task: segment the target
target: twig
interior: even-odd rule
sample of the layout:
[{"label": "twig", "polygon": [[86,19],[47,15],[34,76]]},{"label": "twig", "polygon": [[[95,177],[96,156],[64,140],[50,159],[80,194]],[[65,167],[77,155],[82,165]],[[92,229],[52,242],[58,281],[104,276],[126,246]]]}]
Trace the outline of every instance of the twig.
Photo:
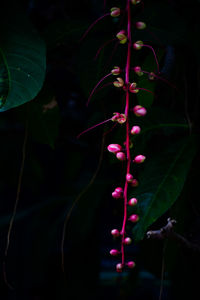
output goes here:
[{"label": "twig", "polygon": [[147,238],[152,238],[161,240],[168,239],[174,240],[189,250],[200,254],[200,245],[196,244],[193,243],[187,240],[186,238],[179,234],[174,231],[174,224],[176,224],[176,220],[174,220],[169,218],[167,219],[167,223],[165,226],[158,230],[150,231],[147,232]]},{"label": "twig", "polygon": [[16,198],[14,206],[12,215],[10,221],[7,236],[7,240],[4,255],[3,270],[4,280],[7,285],[10,289],[14,289],[13,288],[9,283],[7,279],[6,272],[6,260],[8,253],[8,248],[9,250],[11,232],[12,230],[14,221],[16,214],[19,201],[20,194],[21,188],[22,180],[24,169],[25,160],[26,154],[26,148],[28,136],[28,112],[29,106],[27,106],[27,114],[25,128],[24,139],[22,149],[22,158],[20,170],[18,180],[17,190],[16,194]]}]

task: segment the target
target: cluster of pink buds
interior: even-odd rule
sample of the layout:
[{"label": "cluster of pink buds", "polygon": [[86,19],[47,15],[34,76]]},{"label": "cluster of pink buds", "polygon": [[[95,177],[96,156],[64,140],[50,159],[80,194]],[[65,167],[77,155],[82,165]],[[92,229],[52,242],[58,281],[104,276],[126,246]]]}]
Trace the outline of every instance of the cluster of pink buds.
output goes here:
[{"label": "cluster of pink buds", "polygon": [[[138,87],[136,82],[130,80],[131,70],[133,70],[137,80],[137,76],[142,76],[147,73],[150,80],[153,80],[160,77],[153,72],[148,72],[144,70],[139,66],[131,67],[131,54],[133,50],[140,50],[144,47],[149,48],[153,53],[157,67],[157,72],[159,75],[159,64],[154,49],[149,45],[145,44],[140,40],[132,42],[131,30],[132,26],[131,9],[131,4],[140,6],[143,0],[126,0],[127,27],[126,30],[122,29],[115,36],[120,44],[126,44],[127,48],[126,65],[124,69],[122,69],[118,66],[114,66],[110,73],[106,75],[96,84],[89,97],[87,104],[87,106],[92,96],[101,83],[107,78],[112,75],[117,76],[113,83],[114,87],[119,88],[125,93],[125,105],[124,113],[114,112],[112,117],[84,131],[82,134],[100,125],[110,121],[115,122],[125,127],[126,137],[123,147],[119,144],[110,144],[107,146],[107,150],[114,155],[118,160],[123,162],[126,167],[124,174],[124,187],[116,187],[111,196],[115,199],[121,199],[118,201],[123,201],[124,207],[123,220],[121,230],[115,229],[117,228],[111,230],[111,235],[116,239],[120,239],[121,249],[111,249],[109,253],[113,256],[121,256],[121,261],[116,266],[116,272],[122,272],[125,267],[130,268],[130,269],[135,267],[135,261],[130,261],[126,262],[125,255],[125,246],[132,244],[132,239],[126,234],[126,226],[128,221],[133,224],[139,221],[139,216],[135,213],[129,214],[127,207],[129,206],[133,208],[137,205],[138,199],[133,194],[139,183],[137,179],[134,175],[134,167],[144,162],[146,158],[143,154],[137,154],[133,159],[131,151],[134,151],[133,143],[131,139],[134,136],[140,134],[142,129],[135,123],[131,128],[130,124],[131,118],[140,117],[144,117],[147,112],[146,108],[139,104],[132,106],[133,100],[130,101],[130,97],[134,97],[140,90],[153,93],[151,91],[141,87]],[[87,34],[94,24],[105,16],[109,15],[112,17],[116,17],[120,16],[121,12],[120,8],[116,7],[112,7],[110,12],[100,18],[90,26],[86,33]],[[138,21],[134,24],[136,29],[141,30],[146,29],[146,24],[142,21]],[[131,197],[129,196],[129,192],[132,188]],[[120,75],[124,72],[124,76]]]}]

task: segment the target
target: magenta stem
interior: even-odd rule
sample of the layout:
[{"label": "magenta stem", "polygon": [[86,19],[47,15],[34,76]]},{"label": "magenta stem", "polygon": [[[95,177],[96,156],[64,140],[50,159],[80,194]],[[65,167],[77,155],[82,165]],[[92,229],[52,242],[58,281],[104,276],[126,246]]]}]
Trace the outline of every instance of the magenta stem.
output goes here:
[{"label": "magenta stem", "polygon": [[80,133],[77,137],[78,138],[87,132],[99,126],[108,122],[112,120],[112,118],[110,118],[108,119],[103,121],[97,124],[96,124],[93,126],[87,129]]},{"label": "magenta stem", "polygon": [[[156,78],[163,81],[164,82],[175,89],[178,90],[178,88],[173,84],[164,78],[155,74],[152,75],[156,77],[154,78]],[[142,72],[149,75],[152,73],[147,71],[141,70],[141,72]]]},{"label": "magenta stem", "polygon": [[159,65],[157,57],[155,52],[152,46],[144,44],[143,45],[143,46],[148,48],[151,49],[151,50],[153,53],[157,67],[157,72],[160,73],[159,69]]},{"label": "magenta stem", "polygon": [[97,88],[101,83],[103,81],[108,77],[111,75],[112,75],[112,73],[108,73],[110,74],[105,75],[96,85],[93,89],[91,93],[90,94],[90,95],[86,104],[86,106],[88,106],[91,99],[94,93]]},{"label": "magenta stem", "polygon": [[[127,57],[125,72],[125,83],[127,87],[129,83],[130,64],[131,60],[131,15],[130,2],[131,1],[127,0],[127,12],[128,16],[127,31],[128,42]],[[128,117],[129,113],[129,91],[127,88],[126,93],[126,99],[125,114],[127,118],[126,125],[126,147],[127,163],[127,167],[126,174],[131,172],[130,171],[131,157],[130,152],[129,127],[129,121]],[[127,219],[127,205],[128,201],[127,196],[128,187],[128,183],[129,182],[125,181],[124,192],[124,214],[122,227],[121,232],[122,237],[121,248],[122,262],[122,266],[126,265],[125,264],[124,242],[125,236],[125,230]]]},{"label": "magenta stem", "polygon": [[88,28],[83,35],[80,40],[81,41],[85,38],[91,29],[101,20],[105,17],[110,15],[110,13],[106,13],[106,14],[100,17],[91,24]]},{"label": "magenta stem", "polygon": [[104,43],[98,50],[94,58],[94,60],[96,60],[100,53],[103,48],[110,43],[116,40],[116,38],[112,39]]},{"label": "magenta stem", "polygon": [[136,89],[145,91],[150,93],[154,95],[154,93],[150,90],[143,88],[136,87]]}]

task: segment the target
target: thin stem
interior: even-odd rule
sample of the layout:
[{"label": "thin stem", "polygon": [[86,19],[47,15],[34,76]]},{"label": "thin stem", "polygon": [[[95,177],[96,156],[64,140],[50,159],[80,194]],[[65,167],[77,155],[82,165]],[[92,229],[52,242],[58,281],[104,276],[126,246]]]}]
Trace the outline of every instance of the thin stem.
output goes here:
[{"label": "thin stem", "polygon": [[151,50],[153,53],[157,67],[157,71],[159,75],[160,72],[159,69],[159,65],[157,57],[155,52],[152,46],[144,44],[143,45],[143,46],[148,48],[151,49]]},{"label": "thin stem", "polygon": [[112,120],[112,118],[110,118],[108,119],[103,121],[97,124],[96,124],[93,126],[87,129],[80,133],[77,137],[78,138],[87,132],[99,126]]},{"label": "thin stem", "polygon": [[154,95],[154,94],[151,90],[143,88],[137,87],[136,88],[136,89],[145,91],[150,93]]},{"label": "thin stem", "polygon": [[[128,85],[129,81],[130,66],[131,58],[131,15],[130,2],[131,1],[127,0],[127,12],[128,16],[127,31],[128,42],[127,57],[125,72],[125,84]],[[130,173],[131,156],[130,153],[129,127],[129,121],[128,117],[129,109],[129,91],[127,88],[126,93],[126,99],[125,114],[127,118],[126,127],[126,146],[127,164],[127,168],[126,173]],[[125,262],[124,244],[125,234],[125,230],[127,219],[127,205],[128,201],[127,197],[128,183],[129,182],[125,181],[124,192],[124,214],[122,228],[121,232],[122,238],[121,248],[122,260],[122,266],[124,266]]]},{"label": "thin stem", "polygon": [[110,13],[106,13],[106,14],[100,17],[91,24],[88,28],[83,35],[80,40],[81,41],[85,38],[91,29],[101,20],[105,17],[110,15]]},{"label": "thin stem", "polygon": [[97,88],[101,83],[103,81],[108,77],[112,75],[112,73],[110,73],[106,75],[101,79],[100,80],[93,89],[91,93],[90,94],[90,95],[86,104],[86,106],[88,106],[91,99],[94,93]]},{"label": "thin stem", "polygon": [[[177,87],[173,84],[164,78],[155,74],[153,74],[154,77],[164,82],[172,87],[178,91],[179,91]],[[141,72],[149,75],[152,73],[147,71],[141,70]]]},{"label": "thin stem", "polygon": [[12,215],[10,221],[7,236],[7,240],[4,255],[3,270],[5,283],[9,286],[8,287],[12,289],[12,287],[9,283],[7,279],[6,270],[6,261],[10,244],[10,239],[11,233],[13,226],[16,214],[20,196],[22,181],[24,170],[25,161],[26,155],[26,149],[28,137],[28,118],[29,106],[27,106],[27,113],[25,129],[23,144],[22,149],[22,158],[19,175],[18,180],[16,196],[15,202]]},{"label": "thin stem", "polygon": [[100,53],[103,48],[110,43],[116,40],[116,38],[112,39],[104,43],[98,50],[94,58],[94,60],[96,60]]}]

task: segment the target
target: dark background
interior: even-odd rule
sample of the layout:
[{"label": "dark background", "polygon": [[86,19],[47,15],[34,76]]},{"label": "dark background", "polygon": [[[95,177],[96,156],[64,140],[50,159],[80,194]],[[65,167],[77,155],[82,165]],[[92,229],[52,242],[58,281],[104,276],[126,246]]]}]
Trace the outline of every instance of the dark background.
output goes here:
[{"label": "dark background", "polygon": [[[109,197],[116,182],[121,180],[121,170],[118,164],[112,161],[106,150],[106,146],[113,141],[112,136],[119,137],[122,133],[115,130],[104,135],[113,126],[109,124],[98,128],[77,140],[76,135],[90,126],[112,116],[113,111],[118,111],[121,103],[116,102],[120,94],[111,87],[104,88],[92,99],[88,109],[85,105],[90,92],[94,86],[103,75],[109,73],[112,66],[125,64],[126,51],[120,45],[112,56],[113,47],[112,43],[105,47],[95,62],[94,57],[99,47],[114,36],[121,28],[120,21],[114,21],[107,17],[92,29],[83,42],[78,42],[89,25],[113,6],[125,7],[123,1],[108,1],[105,9],[103,1],[90,0],[86,1],[21,1],[25,12],[29,17],[46,43],[47,51],[47,68],[44,86],[37,98],[29,103],[1,114],[0,123],[1,144],[0,149],[1,164],[0,173],[0,268],[0,298],[4,300],[16,300],[77,299],[81,297],[85,299],[158,299],[162,288],[162,300],[189,299],[198,298],[199,288],[199,254],[180,246],[176,242],[145,240],[127,248],[127,257],[136,261],[136,269],[118,275],[115,271],[115,266],[118,260],[110,257],[109,250],[119,244],[110,237],[110,230],[122,221],[122,206]],[[170,129],[163,132],[157,131],[145,138],[141,146],[146,152],[159,154],[161,149],[169,147],[175,140],[191,133],[199,135],[199,62],[200,40],[199,1],[151,1],[144,1],[144,9],[132,12],[136,20],[142,18],[149,26],[149,30],[141,33],[134,32],[136,40],[140,37],[153,46],[160,54],[160,64],[162,76],[174,84],[178,89],[172,88],[160,81],[156,81],[154,88],[155,100],[147,95],[143,103],[152,102],[149,106],[151,118],[162,118],[161,113],[177,120],[184,120],[189,126],[188,131]],[[178,221],[176,229],[194,243],[200,243],[199,168],[199,157],[197,153],[180,196],[170,210],[155,223],[153,228],[159,228],[165,225],[168,216],[174,216]],[[6,283],[3,266],[7,232],[15,201],[22,158],[22,146],[27,132],[26,154],[19,200],[6,261]],[[64,273],[61,264],[61,248],[64,224],[66,216],[68,221],[66,225],[64,248]],[[58,105],[44,113],[44,105],[55,97]],[[136,54],[134,62],[138,61],[142,64],[148,54],[145,48],[143,54]],[[173,118],[169,112],[173,110]]]}]

